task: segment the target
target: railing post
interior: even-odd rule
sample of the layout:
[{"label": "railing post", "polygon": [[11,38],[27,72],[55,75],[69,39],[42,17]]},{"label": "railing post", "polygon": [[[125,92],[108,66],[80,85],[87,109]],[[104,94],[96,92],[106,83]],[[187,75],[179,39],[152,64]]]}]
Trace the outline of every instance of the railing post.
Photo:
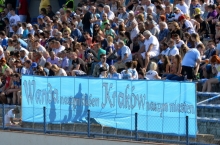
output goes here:
[{"label": "railing post", "polygon": [[6,105],[2,104],[2,119],[3,131],[5,128],[5,106]]},{"label": "railing post", "polygon": [[188,122],[189,124],[188,120],[188,116],[186,116],[186,145],[189,145],[189,129],[188,131],[189,127],[188,129],[189,125]]},{"label": "railing post", "polygon": [[90,110],[88,110],[87,115],[88,122],[87,123],[87,136],[90,137]]},{"label": "railing post", "polygon": [[46,107],[43,107],[43,121],[44,125],[43,123],[44,129],[44,134],[46,134]]},{"label": "railing post", "polygon": [[138,141],[138,113],[135,113],[135,140]]}]

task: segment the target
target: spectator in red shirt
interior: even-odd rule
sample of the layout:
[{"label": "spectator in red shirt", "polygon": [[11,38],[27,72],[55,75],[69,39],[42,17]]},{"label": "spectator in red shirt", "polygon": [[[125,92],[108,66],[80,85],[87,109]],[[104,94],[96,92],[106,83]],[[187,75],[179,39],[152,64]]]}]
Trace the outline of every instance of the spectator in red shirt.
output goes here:
[{"label": "spectator in red shirt", "polygon": [[19,0],[19,6],[17,8],[19,13],[20,21],[22,22],[26,22],[27,17],[28,13],[28,5],[27,0]]}]

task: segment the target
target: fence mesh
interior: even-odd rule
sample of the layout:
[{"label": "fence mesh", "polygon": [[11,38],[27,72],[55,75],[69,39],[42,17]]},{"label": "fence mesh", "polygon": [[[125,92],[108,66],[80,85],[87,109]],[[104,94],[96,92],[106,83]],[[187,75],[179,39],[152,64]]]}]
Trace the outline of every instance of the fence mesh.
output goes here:
[{"label": "fence mesh", "polygon": [[[26,130],[36,132],[44,132],[45,129],[47,134],[48,133],[71,135],[75,135],[84,137],[89,135],[92,137],[97,137],[113,139],[124,138],[124,139],[144,141],[146,142],[171,143],[186,144],[187,139],[186,134],[186,118],[184,117],[170,118],[172,117],[159,117],[143,115],[138,115],[137,113],[137,118],[135,118],[135,114],[131,115],[124,113],[108,113],[108,117],[104,112],[90,112],[88,117],[87,111],[81,116],[76,117],[77,112],[74,112],[74,110],[66,109],[61,109],[58,111],[54,109],[45,109],[45,115],[43,108],[35,108],[32,111],[31,108],[19,108],[21,109],[20,113],[15,115],[15,121],[17,125],[19,122],[19,118],[25,117],[26,122],[22,122],[22,126],[16,128],[15,130]],[[198,120],[198,129],[199,131],[197,137],[189,136],[187,141],[191,144],[220,144],[214,137],[218,137],[220,136],[219,132],[220,124],[219,122],[210,122],[203,120]],[[5,105],[3,110],[3,105],[0,105],[0,127],[3,128],[3,119],[5,118],[5,114],[17,106],[9,106]],[[192,129],[196,122],[194,119],[188,118],[188,130],[189,134],[195,130]],[[153,126],[157,125],[156,132]],[[202,133],[207,133],[211,135],[205,135]],[[104,121],[106,125],[102,125]],[[174,134],[174,132],[178,132],[178,134]],[[45,117],[45,124],[44,121],[44,115]],[[65,116],[62,119],[61,116]],[[164,124],[170,124],[165,126]],[[217,134],[215,136],[211,134]]]}]

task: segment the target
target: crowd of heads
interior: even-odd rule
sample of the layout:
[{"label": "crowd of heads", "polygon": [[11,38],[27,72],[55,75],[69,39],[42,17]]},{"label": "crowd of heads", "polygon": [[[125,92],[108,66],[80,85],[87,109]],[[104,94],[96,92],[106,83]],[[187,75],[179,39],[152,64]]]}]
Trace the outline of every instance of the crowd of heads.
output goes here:
[{"label": "crowd of heads", "polygon": [[[220,47],[219,43],[220,37],[220,5],[211,1],[203,0],[173,0],[132,0],[128,1],[122,0],[97,1],[91,0],[81,0],[77,6],[73,7],[65,5],[58,10],[54,10],[50,4],[41,8],[39,16],[35,19],[28,19],[28,11],[16,11],[9,2],[1,13],[0,28],[1,47],[0,48],[0,61],[2,81],[2,86],[1,101],[15,104],[20,102],[19,98],[20,78],[21,75],[56,76],[72,76],[83,77],[87,76],[91,77],[115,79],[144,80],[154,80],[158,79],[176,81],[192,81],[203,80],[204,84],[203,91],[211,91],[212,83],[217,84],[220,80]],[[23,1],[19,6],[26,5]],[[17,88],[12,88],[16,85]]]}]

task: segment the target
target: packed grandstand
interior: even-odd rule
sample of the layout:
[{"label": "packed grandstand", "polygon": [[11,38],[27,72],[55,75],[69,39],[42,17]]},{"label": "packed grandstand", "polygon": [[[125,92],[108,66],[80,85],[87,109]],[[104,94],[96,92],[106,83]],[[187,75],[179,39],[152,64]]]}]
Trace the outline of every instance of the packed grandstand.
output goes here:
[{"label": "packed grandstand", "polygon": [[18,6],[12,1],[5,0],[5,5],[1,5],[0,36],[0,65],[1,87],[0,100],[2,104],[20,105],[22,97],[21,94],[21,75],[54,76],[93,77],[100,78],[132,80],[147,80],[182,81],[196,81],[202,83],[202,92],[211,92],[213,85],[219,85],[220,79],[220,6],[218,1],[200,0],[161,0],[113,0],[105,1],[87,0],[82,0],[77,4],[71,0],[66,2],[61,9],[54,11],[48,0],[42,0],[39,9],[39,16],[36,18],[30,18],[28,7],[28,1],[24,0],[19,0]]}]

